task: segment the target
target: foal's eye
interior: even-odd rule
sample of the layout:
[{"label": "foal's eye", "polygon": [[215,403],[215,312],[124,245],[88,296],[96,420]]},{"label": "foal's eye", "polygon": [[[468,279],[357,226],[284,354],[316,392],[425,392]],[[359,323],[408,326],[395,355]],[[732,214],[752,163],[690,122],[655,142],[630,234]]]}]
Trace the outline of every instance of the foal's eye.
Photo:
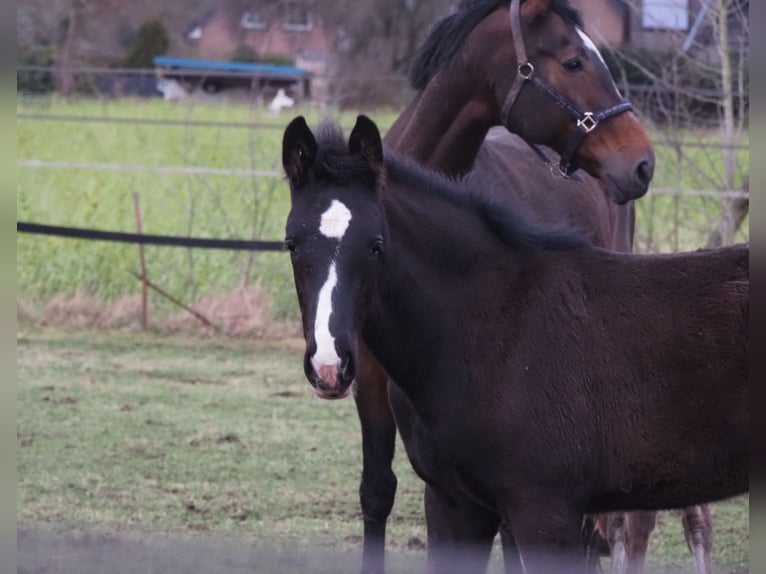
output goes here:
[{"label": "foal's eye", "polygon": [[582,61],[579,57],[575,57],[563,63],[563,67],[568,71],[573,72],[580,71],[583,67]]},{"label": "foal's eye", "polygon": [[383,250],[383,239],[379,237],[373,240],[370,245],[369,251],[372,256],[378,256]]}]

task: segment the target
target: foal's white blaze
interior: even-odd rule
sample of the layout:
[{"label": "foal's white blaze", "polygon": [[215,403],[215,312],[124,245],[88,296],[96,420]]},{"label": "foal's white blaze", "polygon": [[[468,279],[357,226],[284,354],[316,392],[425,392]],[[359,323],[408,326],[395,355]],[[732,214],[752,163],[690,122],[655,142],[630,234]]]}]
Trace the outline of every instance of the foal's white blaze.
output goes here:
[{"label": "foal's white blaze", "polygon": [[330,331],[329,324],[332,311],[332,293],[337,283],[336,264],[332,260],[327,279],[320,290],[318,299],[314,330],[314,335],[317,348],[311,359],[315,371],[319,372],[320,367],[327,365],[338,365],[340,361],[335,348],[335,341]]},{"label": "foal's white blaze", "polygon": [[351,218],[351,211],[341,202],[334,199],[331,203],[330,207],[322,214],[320,222],[320,233],[329,238],[342,239],[349,225]]},{"label": "foal's white blaze", "polygon": [[[334,258],[330,264],[327,278],[320,290],[318,297],[314,329],[314,336],[317,348],[311,359],[312,366],[318,374],[321,367],[326,366],[338,367],[341,361],[335,347],[335,340],[330,330],[330,319],[333,312],[332,303],[332,297],[337,281],[336,263]],[[350,210],[341,202],[334,199],[327,210],[321,215],[319,232],[326,237],[336,239],[340,242],[349,226],[352,216]],[[325,381],[331,384],[335,381]]]}]

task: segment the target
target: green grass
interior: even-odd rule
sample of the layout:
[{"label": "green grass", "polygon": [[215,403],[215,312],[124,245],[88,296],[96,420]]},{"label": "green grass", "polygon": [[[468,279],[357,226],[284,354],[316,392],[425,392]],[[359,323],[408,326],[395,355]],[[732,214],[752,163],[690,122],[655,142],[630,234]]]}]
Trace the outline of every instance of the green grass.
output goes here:
[{"label": "green grass", "polygon": [[[191,339],[151,335],[23,330],[17,335],[17,475],[17,520],[22,527],[47,527],[56,524],[74,524],[101,532],[143,535],[201,536],[295,547],[316,546],[335,549],[359,549],[362,531],[357,491],[361,467],[361,436],[353,401],[327,402],[313,398],[302,373],[302,340]],[[399,442],[394,467],[400,482],[389,529],[389,549],[399,554],[411,552],[406,544],[414,537],[425,540],[421,482],[413,475]],[[716,565],[721,573],[748,564],[748,497],[742,497],[714,505]],[[651,544],[650,560],[653,565],[692,567],[680,530],[680,519],[668,513],[662,515]]]},{"label": "green grass", "polygon": [[[313,398],[301,370],[301,342],[283,342],[218,340],[198,341],[141,336],[48,333],[22,333],[18,339],[18,517],[20,524],[65,523],[93,525],[103,529],[154,532],[208,532],[260,540],[356,543],[360,525],[357,492],[361,464],[360,433],[353,401],[330,403]],[[418,483],[401,456],[396,463],[401,482],[392,531],[403,546],[412,535],[424,535]]]},{"label": "green grass", "polygon": [[[135,227],[132,193],[139,193],[145,233],[281,240],[289,202],[287,187],[282,178],[205,175],[160,175],[148,173],[19,168],[17,172],[17,216],[19,220],[133,232]],[[54,161],[118,163],[157,166],[198,166],[281,171],[280,144],[283,130],[63,122],[17,121],[17,158]],[[85,292],[106,303],[138,292],[138,284],[127,272],[138,268],[138,251],[135,246],[26,235],[17,235],[17,282],[19,293],[28,300],[47,301],[55,294]],[[258,283],[267,291],[275,320],[298,321],[288,257],[278,253],[247,254],[239,252],[150,247],[146,249],[149,278],[189,304],[206,295],[226,291],[244,282]],[[54,99],[19,102],[17,112],[133,118],[239,122],[285,125],[293,112],[275,118],[248,106],[137,100],[103,101]],[[718,220],[719,202],[710,198],[649,197],[637,202],[637,249],[641,251],[668,251],[696,248],[704,244]],[[686,189],[708,189],[721,180],[723,161],[720,151],[686,145],[678,152],[662,144],[667,134],[653,133],[658,161],[653,186]],[[693,143],[718,141],[717,134],[685,132],[672,136]],[[346,127],[352,125],[356,113],[329,111],[322,114],[337,119]],[[740,153],[735,186],[748,171],[749,152]],[[382,128],[389,126],[397,114],[386,111],[371,114]],[[319,111],[299,109],[313,125],[321,119]],[[152,307],[168,308],[168,302],[152,293]],[[746,224],[737,239],[748,239]]]},{"label": "green grass", "polygon": [[[144,233],[281,240],[289,202],[287,187],[282,178],[182,175],[159,175],[148,173],[23,168],[18,170],[17,215],[19,220],[132,232],[136,229],[132,193],[140,196]],[[16,132],[19,159],[160,166],[201,166],[217,168],[270,170],[281,172],[280,155],[281,130],[257,130],[121,124],[21,121]],[[17,280],[21,294],[44,299],[59,293],[89,292],[105,302],[136,292],[136,282],[126,273],[139,267],[136,246],[111,244],[36,236],[20,235],[17,241]],[[234,287],[243,280],[261,283],[272,296],[275,318],[295,317],[294,302],[286,285],[291,282],[287,259],[282,254],[256,253],[254,266],[248,265],[249,253],[168,248],[147,248],[148,274],[153,281],[187,302]],[[286,123],[286,118],[274,119],[243,106],[184,105],[157,101],[123,101],[112,103],[54,101],[19,105],[20,112],[157,119]],[[155,297],[153,304],[162,308],[166,302]],[[308,113],[313,122],[318,120],[317,113]]]}]

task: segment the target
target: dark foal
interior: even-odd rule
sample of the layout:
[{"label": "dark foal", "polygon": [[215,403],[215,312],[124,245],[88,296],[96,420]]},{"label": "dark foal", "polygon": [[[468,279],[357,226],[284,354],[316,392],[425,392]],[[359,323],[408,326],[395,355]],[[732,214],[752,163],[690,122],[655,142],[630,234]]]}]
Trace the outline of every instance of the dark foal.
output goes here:
[{"label": "dark foal", "polygon": [[305,372],[318,395],[339,398],[349,394],[364,345],[392,377],[390,400],[411,462],[428,486],[425,506],[435,525],[429,519],[429,541],[449,541],[429,548],[429,563],[436,572],[451,571],[455,549],[471,548],[477,570],[484,567],[496,531],[514,540],[527,571],[547,572],[549,568],[584,566],[580,531],[583,513],[683,507],[735,495],[748,490],[748,376],[749,248],[744,246],[687,254],[636,257],[585,246],[577,236],[540,229],[518,214],[391,153],[385,161],[376,125],[360,116],[347,148],[335,129],[325,129],[318,142],[300,117],[286,129],[282,160],[291,185],[292,207],[286,229],[306,339]]}]

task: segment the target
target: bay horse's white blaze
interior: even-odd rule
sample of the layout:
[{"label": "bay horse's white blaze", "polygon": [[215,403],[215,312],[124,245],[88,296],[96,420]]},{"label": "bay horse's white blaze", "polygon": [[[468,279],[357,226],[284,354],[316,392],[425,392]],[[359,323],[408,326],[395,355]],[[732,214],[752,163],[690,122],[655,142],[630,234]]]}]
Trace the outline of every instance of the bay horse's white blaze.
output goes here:
[{"label": "bay horse's white blaze", "polygon": [[[314,337],[317,347],[316,351],[311,358],[312,365],[316,372],[320,373],[323,367],[339,367],[341,360],[335,348],[335,339],[330,330],[330,319],[333,311],[332,302],[332,297],[337,281],[336,263],[334,257],[330,264],[327,279],[319,291],[314,328]],[[319,232],[326,237],[341,240],[349,226],[352,216],[350,210],[341,202],[334,199],[327,210],[321,215]],[[334,381],[325,381],[325,382],[333,385]]]},{"label": "bay horse's white blaze", "polygon": [[581,29],[577,26],[576,30],[578,34],[581,38],[587,49],[595,54],[606,67],[606,63],[602,55],[597,47],[590,37]]},{"label": "bay horse's white blaze", "polygon": [[320,224],[320,233],[329,238],[342,239],[349,225],[352,216],[350,210],[341,202],[334,199],[331,203],[330,207],[322,214]]},{"label": "bay horse's white blaze", "polygon": [[[591,52],[595,54],[605,67],[608,67],[600,51],[596,45],[590,37],[580,28],[576,26],[576,31],[582,40],[586,48]],[[619,90],[613,80],[612,85],[614,89],[615,93],[619,94]]]}]

